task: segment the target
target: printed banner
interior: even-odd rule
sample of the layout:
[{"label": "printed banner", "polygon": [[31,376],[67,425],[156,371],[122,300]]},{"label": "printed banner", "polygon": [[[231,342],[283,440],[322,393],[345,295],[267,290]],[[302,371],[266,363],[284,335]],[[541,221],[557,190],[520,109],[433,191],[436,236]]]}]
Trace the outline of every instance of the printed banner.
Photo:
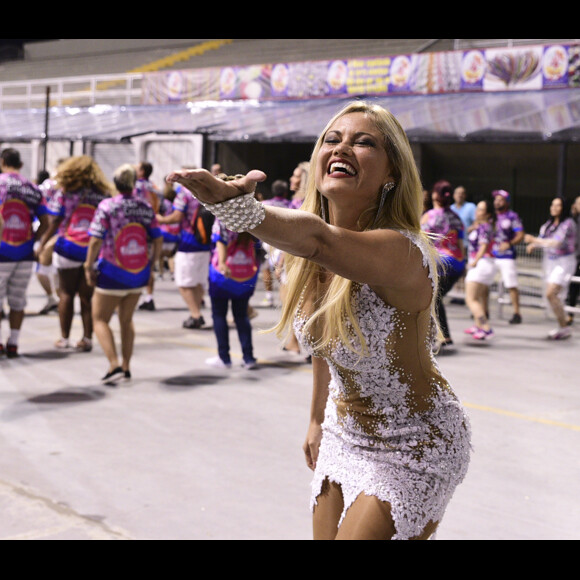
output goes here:
[{"label": "printed banner", "polygon": [[398,55],[381,57],[271,64],[173,71],[145,74],[143,80],[143,104],[181,103],[204,100],[231,100],[306,99],[338,96],[406,94],[431,94],[453,92],[557,89],[580,86],[580,45],[540,45],[524,47],[513,47]]}]

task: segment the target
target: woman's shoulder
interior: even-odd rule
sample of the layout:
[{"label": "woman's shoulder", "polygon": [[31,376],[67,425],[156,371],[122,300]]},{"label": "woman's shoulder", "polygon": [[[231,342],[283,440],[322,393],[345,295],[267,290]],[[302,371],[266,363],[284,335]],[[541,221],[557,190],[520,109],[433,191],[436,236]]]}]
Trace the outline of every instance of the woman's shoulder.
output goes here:
[{"label": "woman's shoulder", "polygon": [[408,248],[410,253],[414,248],[420,252],[420,258],[421,266],[428,269],[431,278],[434,264],[433,260],[436,254],[433,244],[428,234],[422,230],[415,231],[407,229],[393,229],[392,231],[398,236],[400,241]]},{"label": "woman's shoulder", "polygon": [[429,245],[430,243],[429,238],[426,233],[420,230],[416,231],[405,229],[394,229],[390,231],[392,231],[400,236],[401,240],[405,239],[413,246],[417,247],[423,253],[429,253]]}]

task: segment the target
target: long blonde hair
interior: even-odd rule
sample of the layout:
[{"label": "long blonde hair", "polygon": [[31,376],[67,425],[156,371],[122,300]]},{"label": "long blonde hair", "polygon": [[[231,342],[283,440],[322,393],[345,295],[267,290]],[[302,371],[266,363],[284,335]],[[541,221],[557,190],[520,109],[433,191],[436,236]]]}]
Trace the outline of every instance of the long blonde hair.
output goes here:
[{"label": "long blonde hair", "polygon": [[[381,213],[374,219],[379,207],[381,191],[377,192],[376,204],[364,211],[359,218],[359,223],[370,224],[366,229],[391,229],[408,231],[421,237],[432,261],[431,268],[436,283],[436,267],[437,254],[428,237],[421,229],[420,221],[423,205],[423,189],[408,139],[403,129],[395,117],[382,107],[362,101],[356,101],[347,105],[331,119],[319,137],[313,150],[305,198],[301,209],[322,217],[321,196],[316,187],[315,177],[318,155],[328,129],[342,116],[354,113],[364,113],[372,120],[384,137],[384,144],[388,157],[392,176],[396,184],[386,197]],[[315,334],[321,337],[315,347],[322,349],[338,338],[353,351],[352,338],[348,331],[348,322],[357,335],[362,348],[361,355],[366,352],[366,344],[354,315],[351,298],[353,282],[335,274],[323,299],[306,324],[305,331],[316,327],[321,330]],[[287,273],[287,298],[284,304],[280,321],[274,329],[279,336],[289,332],[304,289],[313,289],[322,271],[321,267],[303,258],[288,255],[286,259]]]}]

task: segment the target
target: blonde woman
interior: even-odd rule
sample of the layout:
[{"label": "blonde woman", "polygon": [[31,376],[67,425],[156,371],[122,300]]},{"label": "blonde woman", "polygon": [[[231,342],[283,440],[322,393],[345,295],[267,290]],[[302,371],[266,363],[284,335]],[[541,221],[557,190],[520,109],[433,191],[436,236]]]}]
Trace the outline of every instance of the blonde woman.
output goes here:
[{"label": "blonde woman", "polygon": [[291,208],[295,209],[299,209],[304,201],[310,168],[310,162],[304,161],[298,164],[294,170],[292,175],[289,181],[290,185],[290,189],[293,193],[290,205]]},{"label": "blonde woman", "polygon": [[314,470],[312,496],[314,539],[425,539],[432,536],[455,489],[466,473],[470,451],[470,432],[466,413],[441,373],[431,351],[431,338],[436,326],[434,299],[437,287],[437,255],[426,233],[421,232],[422,188],[407,137],[396,119],[383,108],[357,101],[348,105],[330,121],[315,145],[303,212],[262,206],[251,195],[257,181],[265,179],[263,172],[251,171],[243,178],[225,184],[202,170],[170,174],[169,179],[184,184],[231,229],[251,231],[253,235],[292,255],[288,257],[288,294],[278,331],[295,330],[303,346],[313,355],[314,384],[310,425],[304,447],[307,464]]}]

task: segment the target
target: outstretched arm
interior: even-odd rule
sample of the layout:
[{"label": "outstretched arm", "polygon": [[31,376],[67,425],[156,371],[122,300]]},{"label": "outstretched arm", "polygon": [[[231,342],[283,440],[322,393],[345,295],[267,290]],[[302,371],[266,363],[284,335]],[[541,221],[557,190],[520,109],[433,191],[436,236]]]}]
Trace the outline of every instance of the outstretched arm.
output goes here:
[{"label": "outstretched arm", "polygon": [[[392,230],[373,230],[358,232],[330,225],[317,216],[306,212],[267,206],[264,220],[250,232],[263,241],[283,251],[312,261],[345,278],[370,285],[382,294],[381,289],[391,289],[408,293],[412,289],[422,308],[431,289],[423,267],[421,252],[413,247],[405,236]],[[247,175],[231,181],[224,181],[212,175],[206,170],[185,170],[171,173],[167,179],[171,182],[179,182],[204,203],[217,204],[254,191],[257,183],[266,179],[266,174],[257,170],[252,170]],[[417,292],[418,284],[424,291]]]}]

